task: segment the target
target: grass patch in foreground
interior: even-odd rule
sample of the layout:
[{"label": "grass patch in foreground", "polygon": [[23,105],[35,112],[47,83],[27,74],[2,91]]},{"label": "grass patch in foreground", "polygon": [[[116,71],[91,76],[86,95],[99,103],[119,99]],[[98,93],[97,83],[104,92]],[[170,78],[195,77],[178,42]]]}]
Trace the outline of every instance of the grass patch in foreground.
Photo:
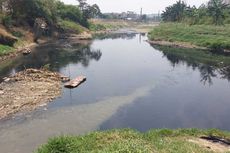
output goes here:
[{"label": "grass patch in foreground", "polygon": [[73,31],[77,34],[79,34],[83,32],[84,30],[84,28],[80,25],[72,21],[64,20],[60,20],[58,24],[65,30],[69,30]]},{"label": "grass patch in foreground", "polygon": [[145,133],[141,133],[130,129],[122,129],[120,130],[113,130],[101,132],[94,132],[90,134],[83,136],[62,136],[50,139],[47,144],[40,147],[35,153],[85,153],[89,152],[106,153],[110,152],[135,153],[151,153],[155,152],[160,153],[165,153],[169,152],[174,153],[200,153],[213,152],[207,148],[195,143],[188,141],[197,138],[201,136],[208,136],[210,135],[219,136],[223,138],[230,138],[230,133],[217,130],[214,129],[210,130],[186,129],[168,130],[170,129],[156,129]]},{"label": "grass patch in foreground", "polygon": [[230,49],[230,26],[228,25],[223,26],[205,25],[189,25],[181,23],[163,23],[153,29],[149,34],[149,39],[152,40],[162,40],[172,42],[184,42],[203,47],[206,47],[214,49],[222,48],[223,49]]},{"label": "grass patch in foreground", "polygon": [[13,51],[13,48],[9,46],[0,44],[0,56],[5,55]]}]

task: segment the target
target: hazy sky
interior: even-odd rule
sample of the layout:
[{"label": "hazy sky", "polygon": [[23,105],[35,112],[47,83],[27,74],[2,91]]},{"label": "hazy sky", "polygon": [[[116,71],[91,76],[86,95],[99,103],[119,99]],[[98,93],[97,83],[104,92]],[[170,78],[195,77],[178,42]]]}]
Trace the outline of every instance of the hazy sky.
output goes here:
[{"label": "hazy sky", "polygon": [[[165,7],[166,7],[176,2],[178,0],[88,0],[87,2],[91,4],[95,4],[94,3],[98,4],[101,9],[101,10],[103,13],[108,12],[119,12],[134,11],[138,13],[140,12],[140,8],[142,7],[143,9],[143,13],[147,13],[145,14],[152,13],[156,13],[159,11],[163,11]],[[207,2],[207,0],[184,0],[190,5],[194,5],[198,6],[202,4]],[[60,0],[68,4],[79,4],[75,1],[77,0]]]}]

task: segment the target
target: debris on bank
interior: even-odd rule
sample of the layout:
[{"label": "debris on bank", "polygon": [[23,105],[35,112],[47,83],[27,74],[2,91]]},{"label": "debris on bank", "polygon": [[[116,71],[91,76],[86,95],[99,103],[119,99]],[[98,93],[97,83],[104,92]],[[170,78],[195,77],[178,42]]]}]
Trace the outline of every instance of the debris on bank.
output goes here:
[{"label": "debris on bank", "polygon": [[60,75],[60,74],[46,70],[42,69],[41,70],[33,69],[28,69],[17,73],[13,76],[4,79],[5,81],[0,84],[0,119],[2,119],[14,114],[18,112],[23,112],[35,110],[37,108],[45,105],[61,95],[61,83],[62,79]]}]

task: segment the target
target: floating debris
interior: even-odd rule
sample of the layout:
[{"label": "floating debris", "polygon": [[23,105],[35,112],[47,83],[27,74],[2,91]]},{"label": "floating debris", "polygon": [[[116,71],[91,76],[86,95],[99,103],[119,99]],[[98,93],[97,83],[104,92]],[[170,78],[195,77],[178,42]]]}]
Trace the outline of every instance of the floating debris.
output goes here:
[{"label": "floating debris", "polygon": [[68,82],[64,85],[66,88],[75,88],[79,86],[79,85],[85,81],[86,81],[86,77],[84,76],[78,76],[78,77]]},{"label": "floating debris", "polygon": [[24,54],[22,55],[27,55],[31,53],[31,49],[27,48],[25,48],[25,49],[22,53]]}]

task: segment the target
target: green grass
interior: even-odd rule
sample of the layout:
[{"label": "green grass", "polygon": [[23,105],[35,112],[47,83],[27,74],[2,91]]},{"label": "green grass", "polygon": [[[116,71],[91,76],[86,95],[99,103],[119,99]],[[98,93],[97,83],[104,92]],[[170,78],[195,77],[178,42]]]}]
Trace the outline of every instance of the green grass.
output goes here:
[{"label": "green grass", "polygon": [[219,48],[226,49],[230,49],[230,26],[228,25],[223,26],[205,25],[191,25],[180,23],[163,23],[153,29],[149,34],[149,39],[152,40],[163,40],[173,42],[184,42],[203,47],[206,47],[214,49]]},{"label": "green grass", "polygon": [[58,24],[65,30],[69,30],[73,31],[77,34],[79,34],[83,32],[84,30],[84,28],[80,25],[75,22],[67,20],[60,20]]},{"label": "green grass", "polygon": [[179,129],[175,130],[163,129],[156,129],[145,133],[141,133],[130,129],[122,129],[120,130],[113,130],[101,132],[95,132],[88,134],[84,136],[62,136],[50,139],[48,143],[42,146],[35,152],[38,153],[108,153],[112,152],[119,153],[151,153],[155,152],[160,153],[201,153],[212,152],[205,147],[189,141],[187,140],[199,138],[201,136],[209,136],[209,135],[222,137],[223,138],[230,138],[230,133],[217,130],[213,129],[208,130],[188,129]]},{"label": "green grass", "polygon": [[97,31],[110,30],[114,30],[124,27],[121,25],[117,25],[113,24],[115,25],[108,23],[90,23],[89,29],[92,31]]},{"label": "green grass", "polygon": [[90,21],[90,25],[89,28],[90,30],[95,32],[96,31],[112,30],[115,30],[126,27],[128,26],[126,22],[122,21],[112,20],[102,20],[98,19],[100,20],[94,20]]},{"label": "green grass", "polygon": [[0,44],[0,56],[6,55],[7,54],[13,51],[13,48],[9,46]]},{"label": "green grass", "polygon": [[98,24],[90,23],[89,29],[92,31],[98,31],[105,30],[108,28],[103,24]]}]

